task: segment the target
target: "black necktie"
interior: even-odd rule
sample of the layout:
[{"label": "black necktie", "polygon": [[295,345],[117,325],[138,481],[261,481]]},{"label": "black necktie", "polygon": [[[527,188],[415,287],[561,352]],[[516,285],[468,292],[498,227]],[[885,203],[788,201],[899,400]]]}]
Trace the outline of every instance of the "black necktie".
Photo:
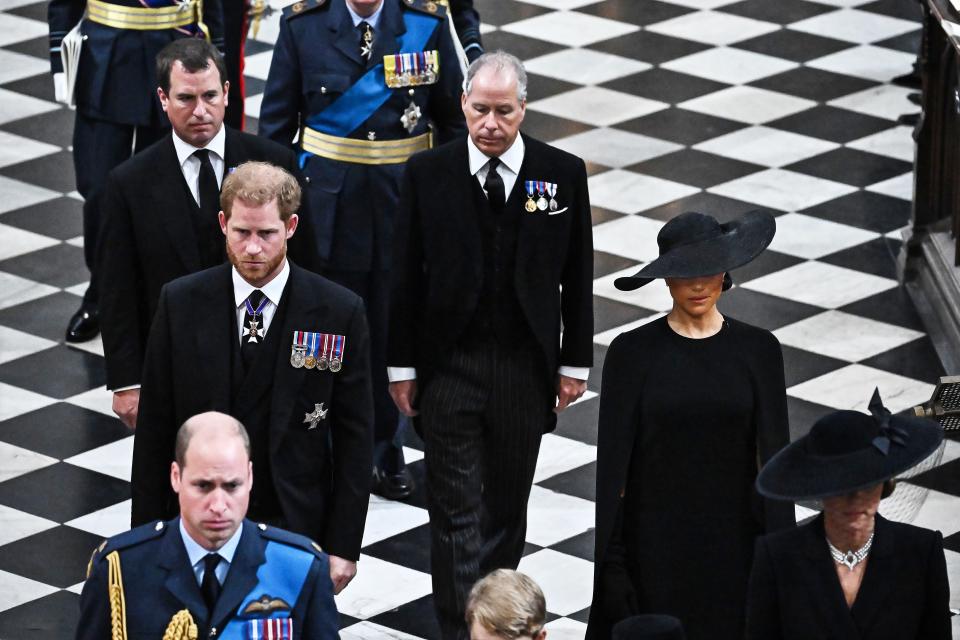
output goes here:
[{"label": "black necktie", "polygon": [[249,369],[256,355],[258,347],[263,340],[265,333],[263,325],[263,309],[267,301],[263,292],[258,289],[251,292],[245,302],[246,311],[245,311],[241,349],[241,357],[245,370]]},{"label": "black necktie", "polygon": [[484,185],[484,189],[486,190],[489,202],[495,212],[499,213],[503,208],[505,204],[505,189],[503,181],[497,170],[497,168],[500,163],[499,158],[492,158],[487,162],[488,169]]},{"label": "black necktie", "polygon": [[370,61],[372,57],[372,53],[374,36],[373,29],[371,25],[364,20],[357,25],[360,32],[360,53],[362,58],[366,61]]},{"label": "black necktie", "polygon": [[213,611],[221,591],[221,585],[216,575],[216,569],[221,559],[220,555],[215,553],[210,553],[205,556],[203,560],[204,564],[204,571],[201,583],[201,592],[210,615],[212,616]]},{"label": "black necktie", "polygon": [[211,218],[215,220],[220,209],[219,203],[220,191],[216,176],[209,156],[210,152],[205,149],[199,149],[192,154],[200,160],[200,168],[198,182],[198,197],[200,209]]}]

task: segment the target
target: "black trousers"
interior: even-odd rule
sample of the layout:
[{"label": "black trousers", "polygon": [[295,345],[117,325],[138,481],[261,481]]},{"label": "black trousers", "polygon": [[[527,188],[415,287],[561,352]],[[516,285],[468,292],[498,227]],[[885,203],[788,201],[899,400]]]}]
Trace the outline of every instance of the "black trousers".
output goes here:
[{"label": "black trousers", "polygon": [[107,175],[113,168],[159,139],[168,131],[167,127],[141,126],[122,124],[95,119],[85,115],[79,109],[76,114],[73,142],[73,151],[77,190],[84,197],[83,216],[84,258],[91,275],[90,284],[84,296],[83,307],[96,307],[98,300],[98,243],[101,225],[100,200]]},{"label": "black trousers", "polygon": [[479,578],[497,568],[516,568],[523,553],[526,529],[526,510],[542,434],[553,405],[550,385],[544,382],[542,356],[536,351],[503,348],[491,341],[454,350],[444,365],[430,375],[419,402],[421,429],[425,444],[426,476],[431,533],[431,568],[434,600],[443,639],[448,640],[468,638],[463,612],[470,589]]}]

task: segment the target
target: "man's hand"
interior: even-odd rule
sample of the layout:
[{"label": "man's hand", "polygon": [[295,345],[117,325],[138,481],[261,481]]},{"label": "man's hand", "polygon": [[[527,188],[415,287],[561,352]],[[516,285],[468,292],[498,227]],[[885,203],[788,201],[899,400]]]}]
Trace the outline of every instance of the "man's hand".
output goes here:
[{"label": "man's hand", "polygon": [[140,394],[140,388],[115,392],[113,395],[113,402],[112,406],[113,410],[127,427],[134,431],[136,427]]},{"label": "man's hand", "polygon": [[64,104],[68,104],[67,89],[65,75],[63,72],[53,73],[53,78],[55,94],[55,100],[60,103]]},{"label": "man's hand", "polygon": [[558,374],[557,385],[557,404],[553,412],[559,414],[571,404],[582,396],[586,390],[587,385],[586,381]]},{"label": "man's hand", "polygon": [[389,388],[389,392],[399,411],[407,417],[413,417],[419,414],[412,406],[416,396],[417,390],[416,379],[407,380],[390,383]]},{"label": "man's hand", "polygon": [[356,562],[332,555],[328,555],[330,576],[333,586],[334,595],[339,594],[349,583],[357,573]]}]

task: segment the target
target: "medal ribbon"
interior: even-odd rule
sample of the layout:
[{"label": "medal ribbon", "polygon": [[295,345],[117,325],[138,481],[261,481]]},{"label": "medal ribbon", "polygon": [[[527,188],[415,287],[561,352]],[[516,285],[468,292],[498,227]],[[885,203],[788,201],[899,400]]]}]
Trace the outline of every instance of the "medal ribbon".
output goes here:
[{"label": "medal ribbon", "polygon": [[322,353],[318,354],[318,358],[326,358],[328,353],[328,342],[329,334],[324,333],[322,334],[317,334],[318,336],[322,336],[323,342],[322,349]]},{"label": "medal ribbon", "polygon": [[269,301],[269,300],[265,295],[256,309],[254,309],[248,298],[244,301],[247,312],[254,318],[261,315],[264,308]]},{"label": "medal ribbon", "polygon": [[544,181],[537,181],[537,191],[540,196],[544,195],[545,189],[545,185]]},{"label": "medal ribbon", "polygon": [[557,190],[557,183],[546,183],[546,187],[548,195],[553,199],[555,197]]},{"label": "medal ribbon", "polygon": [[534,194],[536,187],[535,181],[527,180],[529,181],[525,181],[525,189],[530,199],[533,199]]},{"label": "medal ribbon", "polygon": [[309,332],[309,345],[308,354],[316,358],[316,353],[319,341],[319,337],[317,333],[313,332]]},{"label": "medal ribbon", "polygon": [[333,345],[334,352],[333,357],[342,363],[343,361],[343,351],[345,340],[345,336],[337,335],[334,339],[334,347]]}]

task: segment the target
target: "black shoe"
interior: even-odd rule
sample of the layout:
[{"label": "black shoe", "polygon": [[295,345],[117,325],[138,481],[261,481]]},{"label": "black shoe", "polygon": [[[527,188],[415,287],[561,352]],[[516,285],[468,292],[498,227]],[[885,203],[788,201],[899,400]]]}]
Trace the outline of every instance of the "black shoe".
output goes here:
[{"label": "black shoe", "polygon": [[71,318],[68,324],[65,338],[66,342],[73,343],[85,342],[94,338],[99,332],[99,319],[97,310],[81,307]]},{"label": "black shoe", "polygon": [[922,85],[921,77],[919,73],[912,71],[912,72],[895,77],[891,81],[892,84],[903,87],[913,89],[920,89]]},{"label": "black shoe", "polygon": [[918,113],[903,114],[898,117],[897,121],[899,124],[912,127],[917,125],[919,123],[921,115],[919,111]]},{"label": "black shoe", "polygon": [[413,489],[413,482],[405,467],[400,473],[390,473],[375,467],[373,473],[373,477],[372,492],[377,495],[390,500],[401,500],[410,496]]}]

